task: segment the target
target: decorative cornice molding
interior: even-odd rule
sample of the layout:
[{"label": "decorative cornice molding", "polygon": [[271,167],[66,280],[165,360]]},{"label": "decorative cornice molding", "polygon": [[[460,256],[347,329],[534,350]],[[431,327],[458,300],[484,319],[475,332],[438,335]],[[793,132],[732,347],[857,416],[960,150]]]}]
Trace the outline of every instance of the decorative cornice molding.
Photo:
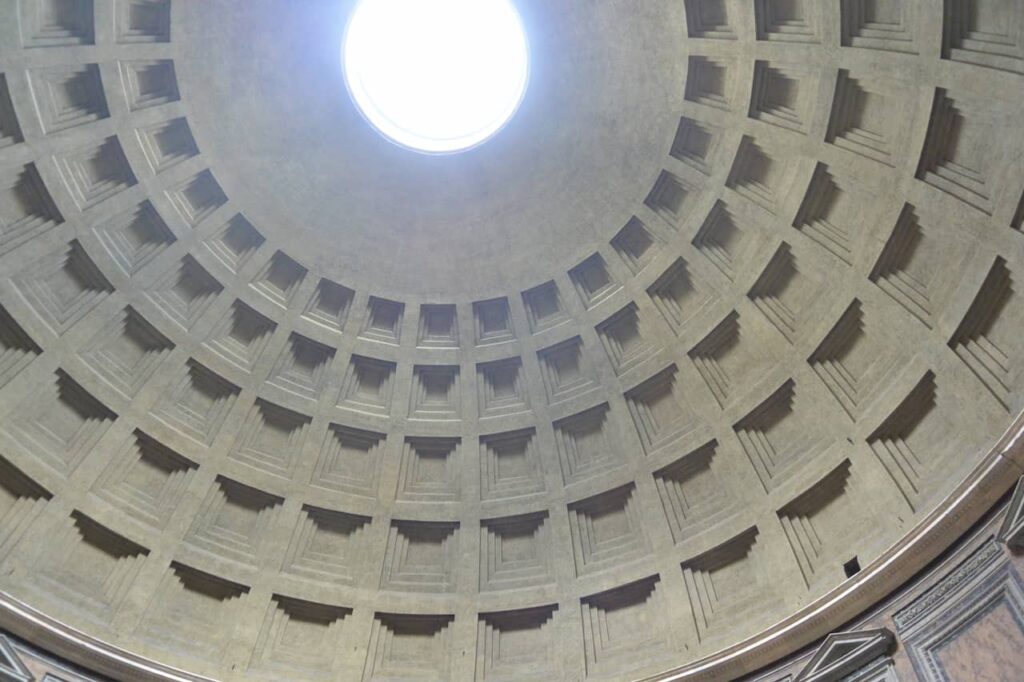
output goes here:
[{"label": "decorative cornice molding", "polygon": [[28,669],[23,663],[7,637],[0,635],[0,682],[34,682],[34,677]]},{"label": "decorative cornice molding", "polygon": [[[924,682],[946,682],[949,678],[948,671],[944,669],[941,652],[953,642],[963,637],[970,641],[971,629],[985,622],[994,609],[1004,609],[1020,628],[1024,621],[1024,582],[1010,564],[1006,555],[996,542],[990,541],[988,545],[998,550],[1000,560],[979,567],[979,574],[967,576],[960,589],[937,601],[931,600],[930,607],[909,630],[900,632],[901,640],[918,678]],[[973,639],[974,646],[983,645],[983,640]],[[1020,672],[1013,668],[1007,668],[1006,673]]]},{"label": "decorative cornice molding", "polygon": [[996,537],[998,541],[1003,543],[1012,549],[1024,550],[1024,476],[1021,476],[1016,485],[1002,524]]},{"label": "decorative cornice molding", "polygon": [[906,608],[894,614],[894,622],[898,630],[903,631],[918,621],[936,606],[944,601],[952,593],[964,587],[965,583],[984,573],[990,564],[994,565],[1002,555],[1002,551],[998,544],[990,540],[979,548],[937,584],[933,586]]},{"label": "decorative cornice molding", "polygon": [[830,634],[800,673],[794,678],[794,682],[837,682],[859,670],[876,659],[891,653],[895,647],[895,637],[892,632],[884,628]]}]

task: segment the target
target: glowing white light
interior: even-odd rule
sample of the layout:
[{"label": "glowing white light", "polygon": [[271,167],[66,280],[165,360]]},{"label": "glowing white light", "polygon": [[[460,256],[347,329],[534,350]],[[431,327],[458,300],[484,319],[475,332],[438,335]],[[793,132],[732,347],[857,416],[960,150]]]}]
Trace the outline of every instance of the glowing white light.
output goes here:
[{"label": "glowing white light", "polygon": [[458,151],[478,145],[496,133],[514,114],[522,98],[528,78],[528,48],[520,18],[509,0],[361,0],[351,17],[341,52],[348,89],[362,113],[380,132],[397,143],[423,152],[438,153]]}]

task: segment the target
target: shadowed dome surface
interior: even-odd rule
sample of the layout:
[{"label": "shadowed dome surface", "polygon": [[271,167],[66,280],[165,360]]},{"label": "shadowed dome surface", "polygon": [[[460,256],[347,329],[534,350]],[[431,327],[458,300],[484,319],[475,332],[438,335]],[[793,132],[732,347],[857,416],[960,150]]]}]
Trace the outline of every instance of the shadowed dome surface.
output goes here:
[{"label": "shadowed dome surface", "polygon": [[530,85],[516,115],[488,142],[456,155],[423,155],[390,143],[362,118],[347,93],[337,52],[354,2],[263,0],[7,0],[0,16],[0,624],[115,677],[167,679],[499,680],[735,679],[825,636],[898,588],[992,506],[1021,471],[1021,448],[1013,449],[1024,401],[1024,237],[1021,2],[688,1],[516,2],[530,44]]}]

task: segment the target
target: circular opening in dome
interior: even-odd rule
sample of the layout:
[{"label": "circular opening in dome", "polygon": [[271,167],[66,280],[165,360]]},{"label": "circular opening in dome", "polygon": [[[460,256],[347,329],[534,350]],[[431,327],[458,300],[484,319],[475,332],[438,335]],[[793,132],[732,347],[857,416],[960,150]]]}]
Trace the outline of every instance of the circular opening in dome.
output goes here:
[{"label": "circular opening in dome", "polygon": [[514,114],[523,98],[528,78],[528,52],[526,36],[518,14],[510,0],[361,0],[352,13],[342,47],[343,70],[350,94],[365,118],[387,138],[401,145],[425,153],[451,153],[477,146],[497,133]]}]

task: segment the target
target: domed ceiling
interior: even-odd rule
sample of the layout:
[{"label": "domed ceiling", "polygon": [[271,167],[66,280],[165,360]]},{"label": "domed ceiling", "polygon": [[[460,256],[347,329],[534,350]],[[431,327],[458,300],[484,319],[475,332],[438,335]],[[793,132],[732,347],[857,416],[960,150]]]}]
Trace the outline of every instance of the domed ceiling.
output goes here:
[{"label": "domed ceiling", "polygon": [[113,676],[135,679],[732,679],[802,647],[854,617],[919,570],[1010,486],[1022,469],[1005,448],[1023,405],[1024,125],[1024,7],[1019,0],[830,0],[516,1],[531,45],[531,81],[518,113],[491,141],[458,155],[421,155],[386,141],[357,112],[346,91],[338,53],[353,1],[5,0],[0,10],[0,623]]}]

